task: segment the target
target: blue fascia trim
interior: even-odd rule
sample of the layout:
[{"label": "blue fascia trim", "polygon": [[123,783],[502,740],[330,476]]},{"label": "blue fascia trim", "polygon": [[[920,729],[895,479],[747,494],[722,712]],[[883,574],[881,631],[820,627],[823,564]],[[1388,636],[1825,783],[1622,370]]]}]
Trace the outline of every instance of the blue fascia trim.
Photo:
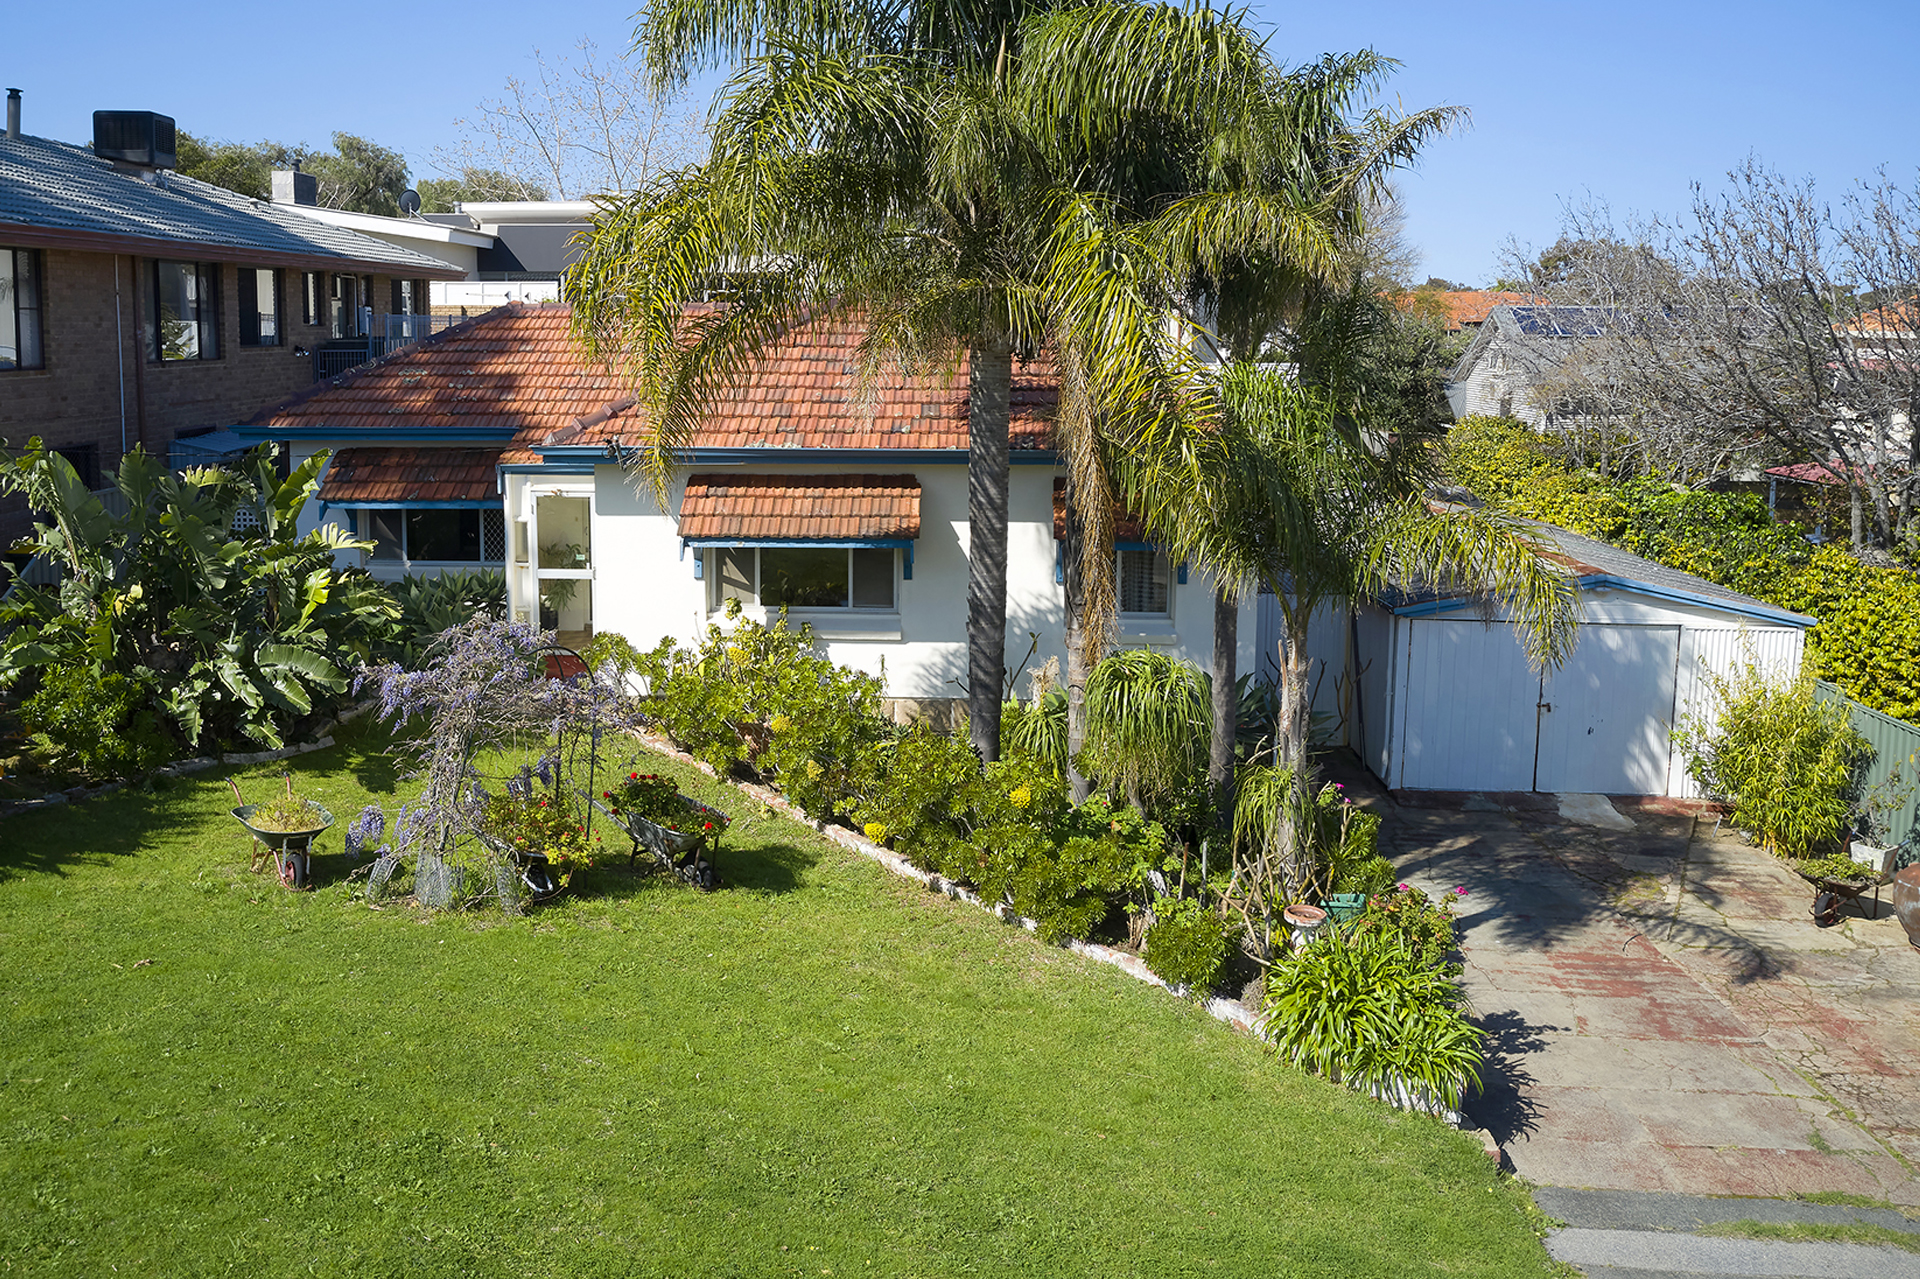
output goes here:
[{"label": "blue fascia trim", "polygon": [[568,461],[555,463],[527,463],[503,464],[497,468],[502,475],[515,474],[550,476],[559,475],[575,476],[580,475],[594,475],[595,465],[589,461]]},{"label": "blue fascia trim", "polygon": [[[826,539],[682,538],[681,543],[681,558],[685,558],[687,549],[752,547],[775,548],[820,548],[897,549],[903,551],[903,580],[913,580],[915,542],[911,539]],[[704,556],[695,555],[695,580],[703,580]]]},{"label": "blue fascia trim", "polygon": [[[1816,625],[1818,619],[1757,604],[1738,604],[1698,594],[1611,575],[1598,574],[1577,578],[1581,589],[1616,589],[1673,602],[1692,605],[1774,623],[1806,628]],[[1474,606],[1475,600],[1463,597],[1450,597],[1402,606],[1391,610],[1395,616],[1410,617],[1427,616]]]},{"label": "blue fascia trim", "polygon": [[510,442],[519,431],[513,427],[446,427],[412,426],[341,428],[325,426],[266,426],[243,425],[227,428],[251,443],[292,440],[337,442],[340,447],[357,447],[424,442],[449,443],[470,443],[482,446]]},{"label": "blue fascia trim", "polygon": [[[763,447],[759,448],[697,448],[681,452],[675,459],[677,466],[724,466],[812,464],[965,465],[969,457],[967,449],[855,449]],[[605,446],[563,445],[534,448],[543,459],[566,460],[592,458],[602,465],[614,465]],[[1009,459],[1013,465],[1059,465],[1059,455],[1052,450],[1012,449]]]},{"label": "blue fascia trim", "polygon": [[501,507],[501,498],[491,500],[464,499],[460,500],[376,502],[368,501],[323,502],[321,508],[337,507],[342,510],[381,509],[466,509],[489,510]]}]

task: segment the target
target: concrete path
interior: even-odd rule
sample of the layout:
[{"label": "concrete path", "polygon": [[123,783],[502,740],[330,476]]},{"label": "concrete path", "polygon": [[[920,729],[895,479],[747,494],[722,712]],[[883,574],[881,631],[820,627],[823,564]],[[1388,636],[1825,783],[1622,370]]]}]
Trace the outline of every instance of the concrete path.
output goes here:
[{"label": "concrete path", "polygon": [[1568,818],[1554,796],[1401,797],[1436,806],[1395,803],[1350,769],[1335,775],[1384,816],[1383,848],[1407,881],[1432,892],[1466,886],[1460,905],[1466,990],[1490,1040],[1490,1078],[1467,1112],[1503,1146],[1518,1173],[1537,1185],[1769,1197],[1838,1191],[1903,1206],[1920,1203],[1920,960],[1888,910],[1823,931],[1810,921],[1811,888],[1775,859],[1690,816],[1619,801],[1607,807],[1629,827],[1615,830]]},{"label": "concrete path", "polygon": [[1887,1209],[1749,1199],[1719,1199],[1658,1193],[1537,1188],[1534,1196],[1544,1211],[1567,1224],[1548,1235],[1548,1250],[1556,1259],[1584,1267],[1591,1279],[1658,1279],[1686,1275],[1710,1275],[1736,1279],[1757,1279],[1761,1276],[1873,1276],[1877,1279],[1920,1279],[1920,1253],[1879,1244],[1777,1242],[1752,1239],[1702,1236],[1693,1232],[1725,1222],[1802,1223],[1895,1230],[1920,1244],[1920,1223]]}]

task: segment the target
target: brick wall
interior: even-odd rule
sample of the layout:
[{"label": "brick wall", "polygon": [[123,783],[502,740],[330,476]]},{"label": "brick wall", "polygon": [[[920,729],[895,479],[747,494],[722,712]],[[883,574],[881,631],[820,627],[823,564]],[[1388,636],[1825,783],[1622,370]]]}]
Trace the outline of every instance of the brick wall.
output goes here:
[{"label": "brick wall", "polygon": [[[291,354],[296,344],[312,350],[329,339],[323,315],[315,326],[302,323],[302,271],[290,267],[281,272],[282,343],[274,347],[240,346],[238,267],[219,264],[220,358],[155,364],[146,359],[144,333],[151,322],[151,259],[51,249],[41,251],[44,369],[0,372],[0,445],[19,447],[36,435],[56,449],[92,445],[102,473],[118,465],[124,436],[128,448],[143,441],[149,453],[164,457],[176,434],[234,424],[312,384],[312,360]],[[0,498],[0,539],[23,534],[24,511],[16,499]],[[391,310],[391,279],[375,275],[369,300],[379,333],[381,318]],[[119,303],[116,317],[115,274],[117,266]]]}]

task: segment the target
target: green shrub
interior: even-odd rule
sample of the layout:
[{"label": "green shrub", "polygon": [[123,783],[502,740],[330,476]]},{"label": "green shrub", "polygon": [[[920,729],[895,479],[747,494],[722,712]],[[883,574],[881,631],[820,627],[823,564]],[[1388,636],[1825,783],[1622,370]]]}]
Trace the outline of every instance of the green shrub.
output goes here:
[{"label": "green shrub", "polygon": [[448,570],[433,576],[409,575],[384,587],[394,598],[399,609],[394,656],[404,665],[415,666],[433,640],[451,628],[478,618],[502,619],[506,616],[507,594],[505,574],[498,570]]},{"label": "green shrub", "polygon": [[1341,783],[1325,783],[1315,798],[1315,849],[1319,862],[1313,879],[1328,892],[1373,894],[1394,883],[1395,873],[1391,864],[1378,855],[1377,844],[1381,821],[1379,815],[1352,803],[1344,795]]},{"label": "green shrub", "polygon": [[872,744],[860,773],[864,783],[847,810],[869,839],[889,845],[923,871],[940,871],[958,857],[957,846],[966,843],[972,831],[971,813],[983,781],[978,757],[965,737],[939,733],[923,723],[914,725],[902,736]]},{"label": "green shrub", "polygon": [[811,815],[824,819],[852,800],[856,792],[856,768],[872,745],[893,736],[896,730],[879,714],[880,680],[839,666],[815,651],[811,627],[789,628],[784,615],[771,626],[741,619],[737,602],[729,601],[729,629],[713,624],[696,652],[677,648],[670,638],[639,659],[634,672],[649,686],[644,709],[685,749],[725,775],[735,763],[746,763]]},{"label": "green shrub", "polygon": [[1218,911],[1208,908],[1195,898],[1159,897],[1153,904],[1153,922],[1145,932],[1142,958],[1149,970],[1172,986],[1184,986],[1199,995],[1211,991],[1223,965],[1227,951],[1225,925]]},{"label": "green shrub", "polygon": [[1765,849],[1786,857],[1805,857],[1834,843],[1847,828],[1871,747],[1851,723],[1844,703],[1818,697],[1812,673],[1805,671],[1791,683],[1772,682],[1749,662],[1731,678],[1705,675],[1721,706],[1712,721],[1693,715],[1684,720],[1677,735],[1691,774],[1709,796],[1733,806],[1732,825],[1753,835]]},{"label": "green shrub", "polygon": [[1374,933],[1397,938],[1420,963],[1435,966],[1443,965],[1457,943],[1456,931],[1450,894],[1437,902],[1418,889],[1401,885],[1382,889],[1370,895],[1364,913],[1350,925],[1349,932]]},{"label": "green shrub", "polygon": [[44,667],[39,689],[21,705],[21,719],[33,738],[33,749],[50,769],[100,777],[135,777],[168,762],[178,753],[174,739],[166,732],[152,706],[152,694],[140,682],[118,673],[102,673],[88,666]]},{"label": "green shrub", "polygon": [[1267,1028],[1281,1057],[1296,1066],[1368,1094],[1426,1110],[1458,1110],[1468,1087],[1480,1083],[1483,1035],[1459,1012],[1460,995],[1449,970],[1423,961],[1401,936],[1385,930],[1341,930],[1327,932],[1296,955],[1273,965],[1266,978]]},{"label": "green shrub", "polygon": [[[1096,665],[1086,684],[1086,743],[1079,765],[1111,793],[1128,799],[1151,815],[1168,815],[1197,777],[1205,777],[1212,721],[1209,683],[1196,665],[1144,648],[1115,652]],[[1064,725],[1064,700],[1059,710]]]}]

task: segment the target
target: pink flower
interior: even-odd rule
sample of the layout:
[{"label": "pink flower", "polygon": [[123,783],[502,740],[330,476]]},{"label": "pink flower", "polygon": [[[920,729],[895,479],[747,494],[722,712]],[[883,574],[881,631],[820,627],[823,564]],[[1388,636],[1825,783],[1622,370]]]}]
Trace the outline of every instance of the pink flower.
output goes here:
[{"label": "pink flower", "polygon": [[1397,884],[1397,891],[1404,892],[1410,891],[1410,885],[1404,882]]},{"label": "pink flower", "polygon": [[1469,890],[1463,885],[1456,885],[1453,890],[1454,895],[1461,897],[1468,896]]}]

